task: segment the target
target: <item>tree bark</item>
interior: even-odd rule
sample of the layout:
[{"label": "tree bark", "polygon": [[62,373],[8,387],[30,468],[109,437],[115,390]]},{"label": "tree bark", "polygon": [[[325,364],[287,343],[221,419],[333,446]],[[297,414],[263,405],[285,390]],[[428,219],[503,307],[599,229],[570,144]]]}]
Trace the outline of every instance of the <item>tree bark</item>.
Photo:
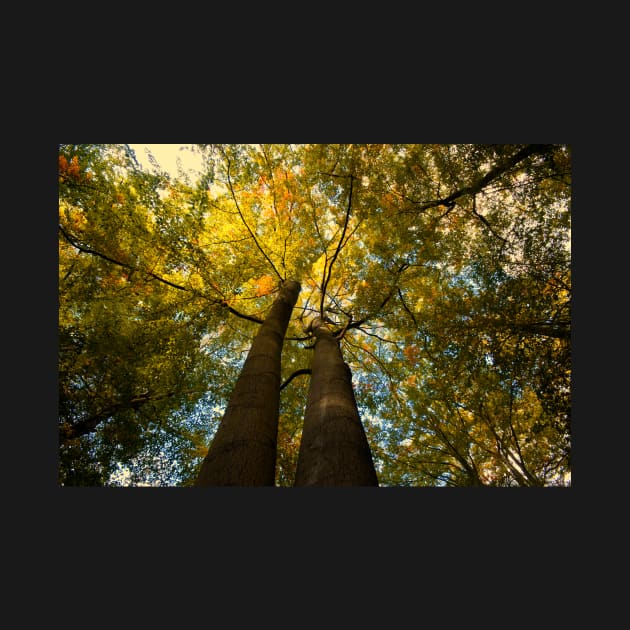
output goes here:
[{"label": "tree bark", "polygon": [[278,296],[254,340],[233,391],[224,415],[204,460],[195,485],[200,486],[274,486],[275,472],[281,375],[281,353],[285,335],[292,311],[300,291],[300,284],[295,281],[286,281],[282,285]]},{"label": "tree bark", "polygon": [[315,351],[295,480],[294,486],[379,486],[369,445],[360,419],[352,386],[352,376],[349,366],[344,362],[339,343],[328,327],[320,318],[311,325],[316,338]]}]

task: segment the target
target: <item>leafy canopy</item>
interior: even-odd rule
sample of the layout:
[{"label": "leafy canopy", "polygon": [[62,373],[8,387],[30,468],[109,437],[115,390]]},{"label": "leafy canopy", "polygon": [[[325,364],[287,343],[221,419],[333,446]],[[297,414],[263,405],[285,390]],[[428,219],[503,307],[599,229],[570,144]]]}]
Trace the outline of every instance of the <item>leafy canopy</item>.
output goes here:
[{"label": "leafy canopy", "polygon": [[284,279],[297,279],[303,285],[284,345],[277,485],[293,484],[313,343],[307,324],[315,315],[330,319],[352,372],[357,400],[382,485],[564,485],[570,482],[570,149],[564,145],[195,145],[204,165],[200,178],[168,175],[156,162],[151,170],[142,169],[128,145],[61,145],[59,151],[59,349],[60,483],[68,485],[188,485],[194,478],[257,329]]}]

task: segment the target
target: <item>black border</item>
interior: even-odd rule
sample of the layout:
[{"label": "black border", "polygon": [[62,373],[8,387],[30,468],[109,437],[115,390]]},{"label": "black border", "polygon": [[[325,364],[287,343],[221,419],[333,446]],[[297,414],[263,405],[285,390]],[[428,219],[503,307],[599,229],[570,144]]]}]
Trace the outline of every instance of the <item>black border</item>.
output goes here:
[{"label": "black border", "polygon": [[[25,399],[38,410],[32,416],[38,427],[50,427],[50,433],[33,435],[44,455],[31,455],[29,464],[46,462],[35,483],[44,490],[37,512],[51,515],[54,554],[70,567],[86,553],[114,570],[131,558],[134,565],[143,566],[157,552],[165,566],[214,573],[232,567],[231,580],[240,580],[244,572],[271,562],[278,580],[272,590],[282,592],[283,584],[293,586],[294,576],[306,576],[320,568],[334,576],[339,567],[354,565],[358,572],[348,569],[358,584],[374,584],[391,595],[390,579],[401,585],[404,567],[430,580],[434,575],[447,591],[470,580],[471,589],[480,589],[475,576],[480,572],[489,591],[504,592],[504,580],[519,581],[517,573],[532,564],[529,553],[540,562],[540,580],[558,593],[571,578],[565,573],[573,561],[570,534],[575,526],[587,473],[578,447],[576,487],[535,489],[341,488],[337,489],[231,488],[58,488],[56,465],[56,388],[57,256],[55,143],[48,146],[43,172],[48,187],[39,191],[38,213],[43,210],[45,231],[38,231],[36,249],[44,254],[36,275],[42,290],[28,291],[30,308],[37,322],[36,396],[28,386]],[[584,147],[572,144],[571,124],[563,117],[565,101],[554,103],[554,116],[542,123],[530,114],[539,107],[533,98],[521,103],[487,99],[471,113],[446,95],[430,109],[408,97],[396,99],[383,109],[380,103],[354,110],[348,103],[340,109],[333,124],[316,116],[318,132],[296,133],[303,142],[313,135],[331,140],[368,139],[391,141],[417,136],[424,140],[489,140],[571,143],[580,199],[574,199],[574,208],[584,207]],[[268,124],[263,113],[243,124],[232,122],[233,135],[242,140],[292,139],[291,124],[282,124],[280,132],[255,131]],[[185,119],[190,127],[169,135],[195,137],[223,129],[220,112],[210,123],[200,115]],[[145,124],[143,129],[128,129],[121,135],[146,140],[157,134],[154,126]],[[83,131],[57,131],[63,141],[86,135]],[[191,573],[184,579],[202,591],[198,575]],[[579,426],[583,417],[574,412],[574,435],[580,440]],[[379,129],[385,116],[394,127],[393,132]],[[585,329],[578,327],[574,336],[583,344]],[[577,374],[583,368],[584,358],[574,362]],[[496,119],[501,110],[508,111],[507,119]],[[370,597],[360,605],[371,607]],[[122,134],[117,128],[109,136]]]}]

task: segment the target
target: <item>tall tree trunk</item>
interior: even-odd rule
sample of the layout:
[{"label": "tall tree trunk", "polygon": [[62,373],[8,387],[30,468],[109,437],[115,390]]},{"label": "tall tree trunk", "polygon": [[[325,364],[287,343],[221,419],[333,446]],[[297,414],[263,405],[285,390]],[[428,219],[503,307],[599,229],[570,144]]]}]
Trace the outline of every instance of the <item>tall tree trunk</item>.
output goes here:
[{"label": "tall tree trunk", "polygon": [[286,281],[282,285],[278,296],[254,340],[230,398],[227,408],[202,465],[196,482],[196,486],[274,486],[278,424],[281,374],[281,353],[285,335],[292,311],[300,291],[300,284],[295,281]]},{"label": "tall tree trunk", "polygon": [[339,343],[322,319],[316,319],[311,326],[316,338],[315,350],[301,442],[298,458],[295,486],[379,486],[369,445],[360,419],[352,386],[352,376],[349,366],[344,362]]}]

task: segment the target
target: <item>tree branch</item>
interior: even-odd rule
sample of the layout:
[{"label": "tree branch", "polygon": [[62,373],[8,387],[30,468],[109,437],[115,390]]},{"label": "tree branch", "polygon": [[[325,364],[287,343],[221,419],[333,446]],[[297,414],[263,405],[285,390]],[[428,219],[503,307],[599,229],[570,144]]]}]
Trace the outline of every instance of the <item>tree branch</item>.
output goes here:
[{"label": "tree branch", "polygon": [[237,317],[260,324],[262,324],[263,320],[257,317],[245,314],[238,311],[232,307],[228,305],[227,301],[217,302],[216,301],[213,303],[217,303],[224,308]]},{"label": "tree branch", "polygon": [[312,374],[312,370],[309,368],[302,368],[304,369],[299,369],[293,372],[285,381],[280,387],[280,390],[284,389],[293,379],[300,375],[308,375]]},{"label": "tree branch", "polygon": [[450,212],[455,206],[457,200],[467,195],[479,193],[490,183],[530,156],[535,155],[544,154],[548,152],[552,145],[544,144],[531,144],[524,147],[512,156],[501,162],[482,177],[472,184],[458,190],[443,198],[422,203],[407,198],[410,202],[419,206],[418,211],[422,212],[433,207],[442,206],[446,206],[448,209],[444,216]]},{"label": "tree branch", "polygon": [[339,253],[343,246],[344,237],[347,229],[351,208],[354,178],[356,179],[354,175],[347,175],[350,179],[350,188],[349,193],[348,206],[346,211],[344,223],[341,235],[335,251],[328,265],[327,274],[326,271],[326,265],[324,271],[324,277],[321,290],[320,313],[323,318],[324,316],[324,304],[326,291],[331,277],[332,267],[337,258]]},{"label": "tree branch", "polygon": [[149,271],[142,270],[132,265],[114,259],[96,250],[92,249],[80,244],[64,230],[64,229],[59,223],[59,229],[66,240],[75,248],[82,252],[94,255],[114,264],[138,273],[145,274],[165,284],[177,289],[185,291],[190,291],[190,289],[169,281]]},{"label": "tree branch", "polygon": [[[166,399],[178,394],[175,390],[170,392],[159,394],[152,394],[148,392],[134,397],[127,400],[114,403],[98,412],[75,423],[69,422],[64,422],[59,425],[59,434],[60,444],[65,444],[70,441],[87,434],[95,432],[98,426],[109,417],[122,410],[129,409],[137,410],[146,403],[155,402]],[[192,393],[199,393],[200,390],[188,390],[178,393],[181,395]]]},{"label": "tree branch", "polygon": [[97,256],[113,264],[153,278],[164,284],[182,291],[194,293],[214,304],[217,304],[224,308],[237,317],[260,324],[264,323],[260,318],[242,313],[227,304],[227,300],[218,300],[210,298],[202,294],[198,294],[189,288],[176,284],[165,279],[152,272],[143,270],[127,263],[122,262],[98,251],[80,244],[75,238],[69,235],[63,227],[59,224],[59,230],[67,241],[74,247],[82,252]]},{"label": "tree branch", "polygon": [[410,316],[415,326],[417,327],[418,325],[417,321],[413,313],[408,307],[404,299],[400,288],[398,287],[397,289],[399,297],[404,309]]},{"label": "tree branch", "polygon": [[496,233],[495,231],[485,217],[479,214],[476,209],[476,194],[473,195],[472,211],[471,209],[472,214],[484,224],[492,234],[494,236],[502,241],[507,244],[508,240]]},{"label": "tree branch", "polygon": [[405,262],[406,263],[401,263],[398,269],[395,273],[395,279],[388,293],[375,311],[359,320],[353,322],[348,325],[349,328],[357,328],[359,327],[380,312],[389,301],[393,295],[395,289],[397,289],[397,281],[402,272],[409,268],[409,264]]},{"label": "tree branch", "polygon": [[263,249],[245,219],[238,203],[232,184],[230,174],[231,161],[223,151],[224,158],[227,160],[227,177],[229,189],[236,208],[241,219],[244,225],[253,239],[256,246],[270,265],[274,272],[281,281],[286,280],[279,272],[272,261]]}]

